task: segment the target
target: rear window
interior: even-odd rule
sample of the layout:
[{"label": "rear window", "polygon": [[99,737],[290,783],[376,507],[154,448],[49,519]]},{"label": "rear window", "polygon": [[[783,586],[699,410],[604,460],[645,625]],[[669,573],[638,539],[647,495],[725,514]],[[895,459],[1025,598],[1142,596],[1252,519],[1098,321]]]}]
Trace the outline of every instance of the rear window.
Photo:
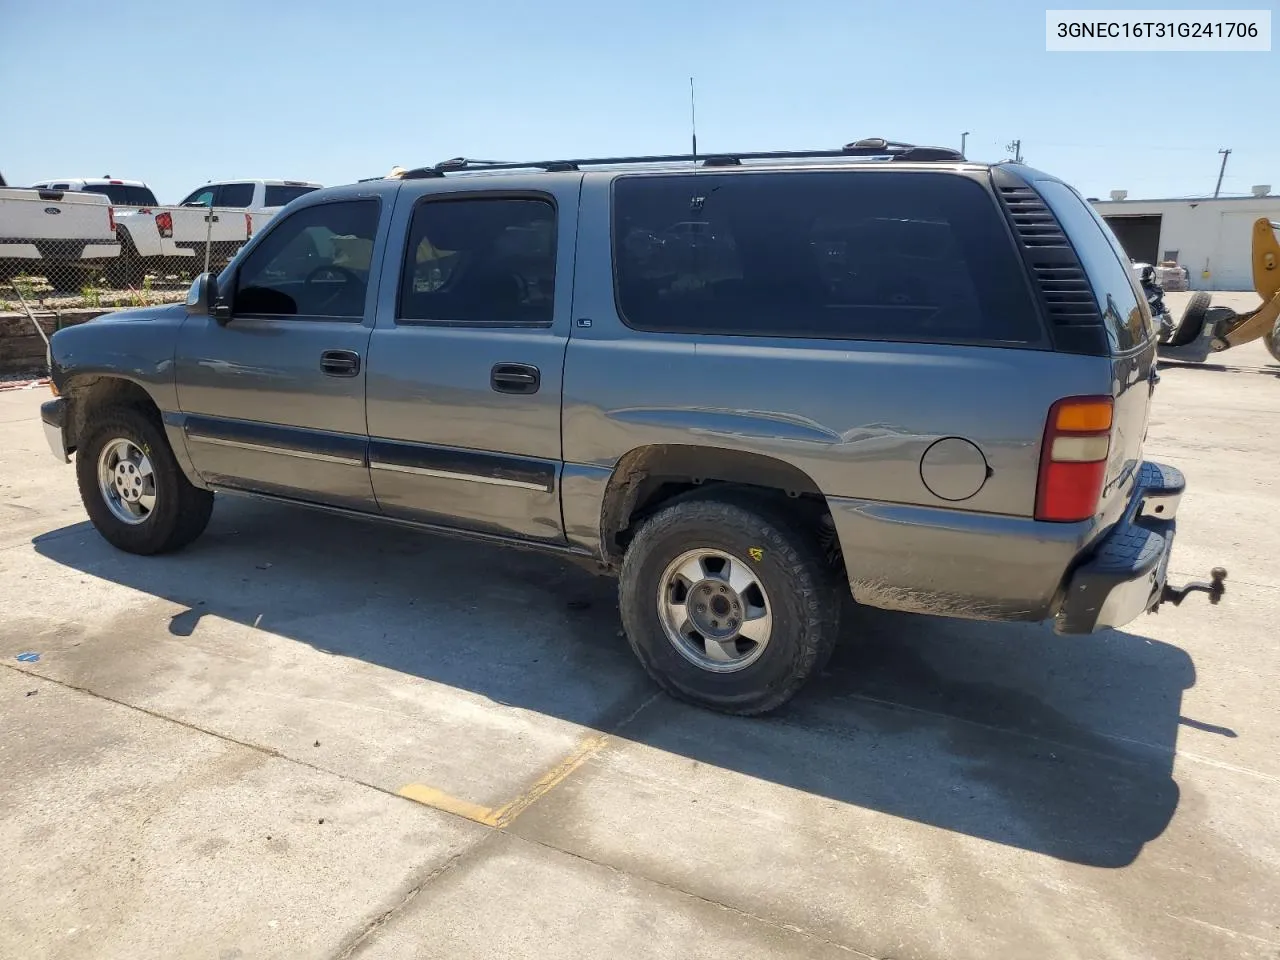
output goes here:
[{"label": "rear window", "polygon": [[977,183],[948,173],[819,172],[620,177],[614,184],[613,242],[617,303],[624,321],[636,329],[711,334],[948,342],[1041,343],[1044,337],[1022,269],[993,198]]},{"label": "rear window", "polygon": [[1122,353],[1147,343],[1155,334],[1154,323],[1144,300],[1137,295],[1130,260],[1112,231],[1092,207],[1068,186],[1059,181],[1038,181],[1035,186],[1066,232],[1088,276],[1101,312],[1112,351]]},{"label": "rear window", "polygon": [[222,207],[242,209],[252,205],[254,192],[254,183],[232,183],[221,185],[213,205]]},{"label": "rear window", "polygon": [[290,185],[280,186],[266,185],[265,190],[265,199],[264,206],[269,207],[277,207],[286,205],[295,199],[314,191],[319,188],[308,186],[294,186]]},{"label": "rear window", "polygon": [[111,184],[91,184],[83,186],[83,192],[96,193],[106,195],[114,205],[125,206],[152,206],[157,205],[157,201],[151,190],[145,187]]}]

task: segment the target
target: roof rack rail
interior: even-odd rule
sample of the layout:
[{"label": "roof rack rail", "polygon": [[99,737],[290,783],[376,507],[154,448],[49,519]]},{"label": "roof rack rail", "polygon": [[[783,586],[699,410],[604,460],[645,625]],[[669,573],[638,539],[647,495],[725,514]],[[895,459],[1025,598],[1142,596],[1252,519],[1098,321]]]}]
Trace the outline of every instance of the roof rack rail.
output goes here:
[{"label": "roof rack rail", "polygon": [[877,138],[868,138],[848,143],[836,150],[721,152],[709,155],[679,154],[527,161],[490,161],[456,157],[431,165],[398,172],[398,179],[419,179],[440,177],[453,173],[487,171],[541,170],[545,172],[577,171],[583,167],[698,162],[707,167],[739,166],[744,161],[754,161],[864,157],[884,157],[893,161],[926,161],[959,162],[965,159],[960,152],[952,148],[933,146],[922,146]]}]

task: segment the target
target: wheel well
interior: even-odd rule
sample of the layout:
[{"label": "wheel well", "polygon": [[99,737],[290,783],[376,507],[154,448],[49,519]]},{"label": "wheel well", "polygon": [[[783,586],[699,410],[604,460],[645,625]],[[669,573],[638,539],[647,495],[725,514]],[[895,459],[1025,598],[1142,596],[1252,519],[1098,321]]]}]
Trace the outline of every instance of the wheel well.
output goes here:
[{"label": "wheel well", "polygon": [[766,455],[716,448],[675,445],[655,445],[630,451],[616,465],[604,497],[601,521],[601,544],[604,557],[611,565],[619,564],[636,529],[644,519],[675,499],[701,494],[709,488],[723,487],[790,504],[806,525],[813,525],[815,534],[822,538],[833,562],[839,562],[838,547],[824,496],[814,481],[798,467]]},{"label": "wheel well", "polygon": [[73,379],[63,394],[69,401],[67,436],[68,450],[74,449],[94,413],[111,406],[125,406],[139,409],[150,417],[158,424],[163,423],[159,409],[147,391],[135,382],[123,378],[107,376],[89,376]]}]

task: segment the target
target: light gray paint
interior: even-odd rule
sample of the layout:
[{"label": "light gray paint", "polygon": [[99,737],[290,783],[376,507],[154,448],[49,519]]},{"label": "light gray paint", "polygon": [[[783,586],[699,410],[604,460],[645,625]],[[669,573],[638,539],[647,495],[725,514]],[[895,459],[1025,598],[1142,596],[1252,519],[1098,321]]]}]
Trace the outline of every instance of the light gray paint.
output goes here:
[{"label": "light gray paint", "polygon": [[[461,324],[397,324],[398,283],[386,283],[379,293],[369,361],[367,411],[369,436],[413,443],[476,449],[555,462],[561,461],[561,376],[570,328],[580,174],[505,176],[501,182],[502,193],[553,200],[558,210],[554,321],[550,328],[500,328]],[[558,491],[506,485],[501,489],[440,471],[426,475],[375,469],[372,480],[377,499],[386,512],[410,518],[418,517],[543,540],[563,541]],[[472,195],[484,184],[461,179],[409,181],[399,191],[389,232],[398,248],[390,257],[398,281],[414,207],[433,198]],[[490,370],[498,363],[523,363],[537,367],[542,379],[537,393],[529,395],[502,394],[491,389]]]},{"label": "light gray paint", "polygon": [[[1038,619],[1046,615],[1067,567],[1082,548],[1117,519],[1129,492],[1145,429],[1150,349],[1114,360],[1033,349],[644,333],[626,328],[615,307],[610,246],[610,173],[562,173],[379,182],[317,192],[299,200],[290,211],[338,198],[377,195],[383,200],[365,317],[359,322],[235,318],[225,327],[174,308],[146,313],[151,323],[97,323],[55,337],[55,359],[68,375],[102,369],[126,373],[150,391],[176,440],[190,415],[341,440],[343,451],[306,459],[255,437],[240,445],[187,440],[197,482],[352,509],[391,519],[444,526],[602,554],[602,518],[615,465],[632,451],[690,445],[770,458],[806,476],[829,499],[856,598],[871,605],[984,618]],[[397,290],[412,207],[422,197],[484,190],[549,195],[559,208],[555,319],[547,329],[395,324]],[[1097,518],[1080,524],[1043,524],[1031,520],[1046,411],[1061,396],[1115,393],[1120,425],[1107,498]],[[407,470],[342,454],[371,440],[471,457],[462,467],[428,462]],[[924,483],[921,459],[944,438],[961,438],[980,450],[991,474],[962,501],[949,492],[975,486],[971,460],[938,456]],[[543,378],[536,395],[504,395],[491,390],[488,371],[498,362],[534,364]],[[544,469],[550,482],[486,482],[484,470],[493,457]],[[319,354],[328,349],[353,349],[363,360],[359,377],[334,379],[319,372]],[[221,276],[225,286],[244,253]]]}]

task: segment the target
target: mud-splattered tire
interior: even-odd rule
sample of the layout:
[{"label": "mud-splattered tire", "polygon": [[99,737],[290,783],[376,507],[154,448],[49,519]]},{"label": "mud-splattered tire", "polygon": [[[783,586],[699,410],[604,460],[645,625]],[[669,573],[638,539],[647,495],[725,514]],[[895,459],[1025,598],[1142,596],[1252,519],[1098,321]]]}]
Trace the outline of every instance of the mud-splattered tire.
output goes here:
[{"label": "mud-splattered tire", "polygon": [[1191,343],[1201,335],[1211,300],[1211,294],[1202,291],[1194,294],[1183,313],[1182,317],[1168,341],[1168,346],[1184,346]]},{"label": "mud-splattered tire", "polygon": [[[838,636],[844,584],[821,552],[809,526],[766,500],[708,491],[707,496],[675,502],[646,519],[628,548],[621,572],[619,593],[621,614],[628,641],[644,668],[659,685],[678,698],[722,712],[743,715],[760,714],[781,706],[828,661]],[[699,596],[722,605],[729,616],[743,616],[740,627],[747,634],[745,614],[732,612],[715,593],[727,568],[739,584],[755,581],[739,595],[731,587],[726,595],[745,608],[766,609],[771,621],[766,641],[752,659],[754,640],[741,639],[715,645],[720,662],[701,665],[697,649],[713,650],[713,642],[685,621],[693,641],[679,628],[672,629],[669,602],[683,591],[691,619]],[[702,572],[686,578],[670,571],[693,564]],[[728,557],[742,566],[716,569],[716,556]],[[704,604],[701,625],[715,610]],[[682,601],[673,609],[687,609]]]},{"label": "mud-splattered tire", "polygon": [[[91,522],[104,538],[119,549],[136,554],[147,555],[173,551],[187,545],[202,533],[210,520],[214,494],[191,485],[178,465],[162,428],[141,409],[119,406],[105,409],[90,417],[76,450],[76,474],[81,497]],[[147,488],[155,497],[144,519],[128,522],[118,515],[119,497],[114,511],[99,479],[104,449],[114,444],[121,449],[133,449],[146,459],[150,481]]]}]

